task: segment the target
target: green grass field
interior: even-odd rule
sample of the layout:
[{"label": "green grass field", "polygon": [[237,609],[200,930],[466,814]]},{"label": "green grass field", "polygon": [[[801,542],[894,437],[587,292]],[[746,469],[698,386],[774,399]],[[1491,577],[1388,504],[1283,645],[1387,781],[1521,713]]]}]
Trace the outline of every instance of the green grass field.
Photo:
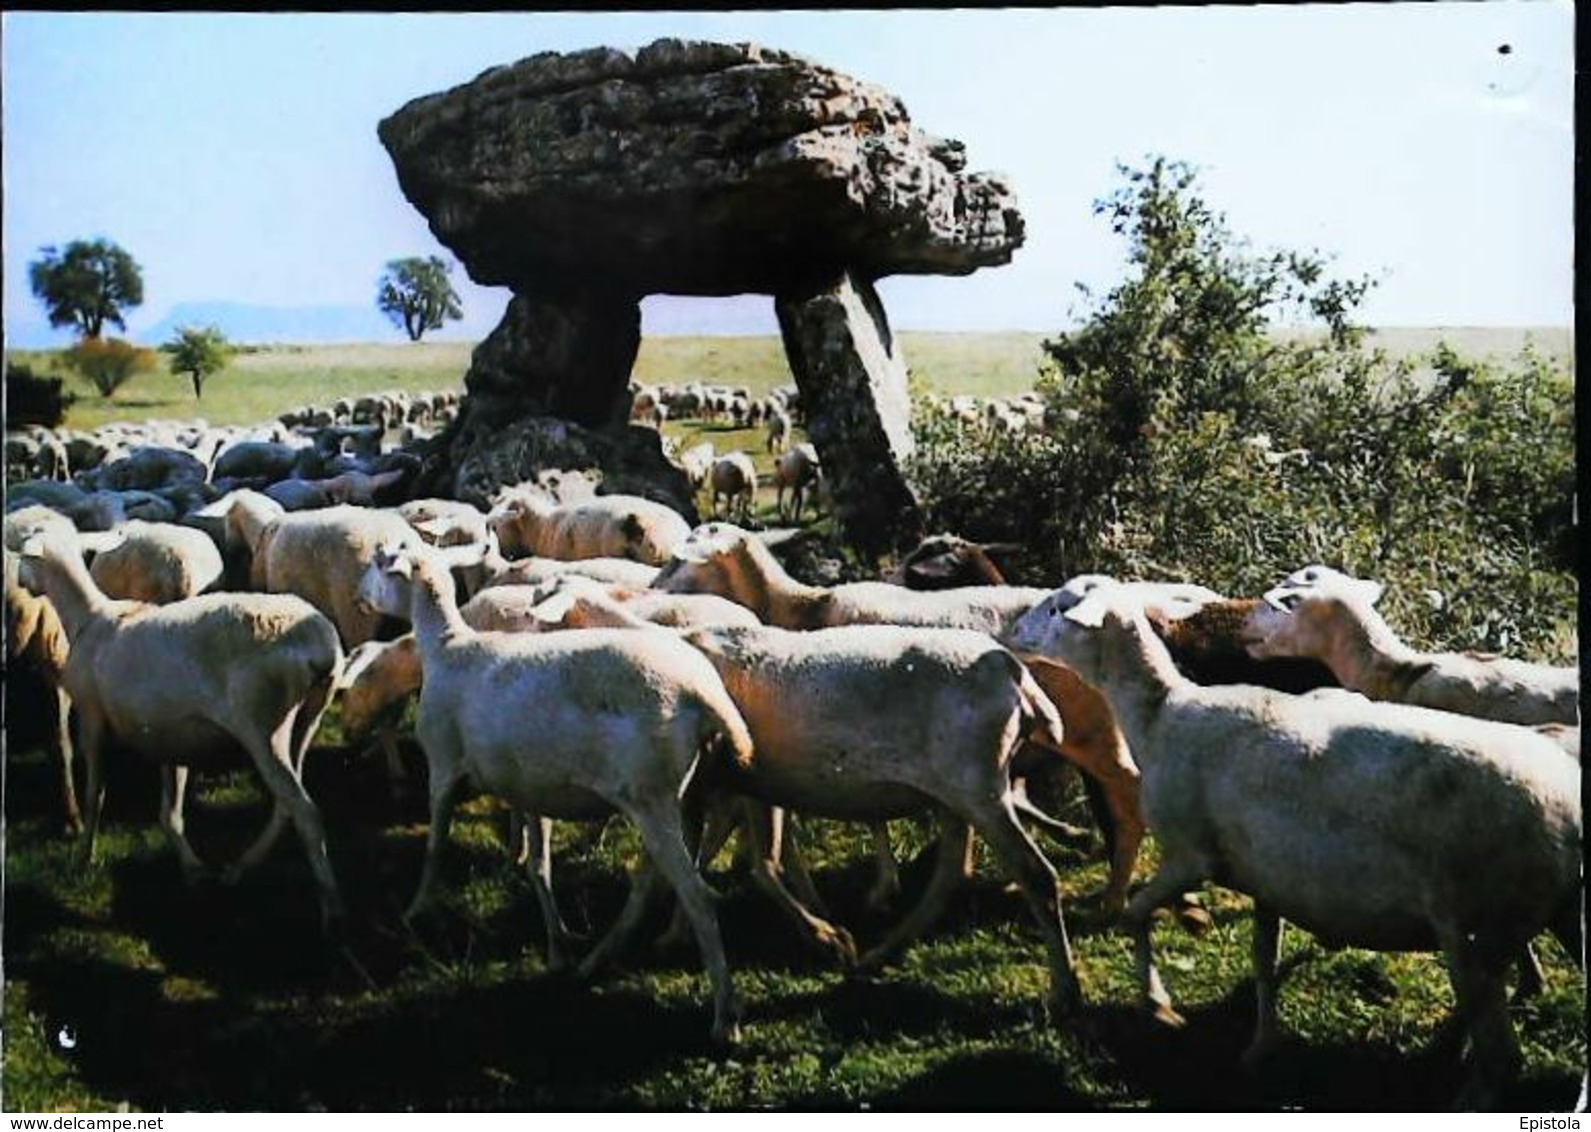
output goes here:
[{"label": "green grass field", "polygon": [[[1249,902],[1212,888],[1213,931],[1196,939],[1168,920],[1156,930],[1161,968],[1189,1026],[1163,1033],[1135,1012],[1131,949],[1094,900],[1106,877],[1098,845],[1085,856],[1044,843],[1063,878],[1069,927],[1089,1008],[1069,1026],[1045,1011],[1046,971],[1038,932],[985,858],[941,925],[879,978],[853,979],[795,946],[785,922],[724,856],[711,871],[732,969],[746,1008],[744,1043],[726,1052],[708,1044],[708,988],[696,957],[655,951],[661,920],[616,973],[587,986],[545,969],[540,924],[530,884],[502,847],[502,815],[485,799],[469,803],[453,830],[443,914],[411,930],[399,916],[417,882],[425,829],[422,758],[410,747],[411,795],[392,799],[378,761],[343,747],[334,708],[308,761],[306,784],[326,816],[330,854],[356,923],[346,948],[321,944],[309,871],[291,832],[259,870],[234,887],[186,886],[155,822],[159,784],[147,765],[115,762],[98,865],[84,869],[60,830],[57,773],[42,751],[40,690],[6,680],[3,1107],[12,1111],[212,1109],[521,1110],[556,1109],[1196,1109],[1431,1110],[1445,1107],[1462,1081],[1457,1052],[1437,1031],[1453,1000],[1439,957],[1325,950],[1297,929],[1286,934],[1281,1014],[1290,1037],[1267,1071],[1252,1077],[1237,1065],[1253,1019]],[[204,417],[216,423],[264,420],[285,408],[375,388],[442,389],[459,382],[467,346],[275,348],[240,357],[196,406],[183,378],[142,376],[107,406],[91,393],[73,409],[74,428],[117,417]],[[1526,1062],[1503,1107],[1517,1112],[1573,1107],[1586,1069],[1585,978],[1553,940],[1541,941],[1547,992],[1511,1010]],[[904,335],[907,359],[931,389],[1006,392],[1031,384],[1038,335]],[[637,842],[618,821],[606,829],[560,828],[556,882],[572,928],[596,936],[617,914]],[[696,379],[765,388],[789,379],[774,339],[662,339],[645,342],[637,373],[648,382]],[[854,826],[811,823],[817,882],[837,919],[870,943],[891,923],[862,903],[870,878],[866,844]],[[188,831],[202,854],[225,861],[250,840],[267,816],[250,772],[194,777]],[[758,431],[669,424],[683,447],[702,437],[765,457]],[[927,838],[913,823],[895,823],[897,856],[909,861]],[[926,862],[905,868],[908,901],[926,881]]]}]

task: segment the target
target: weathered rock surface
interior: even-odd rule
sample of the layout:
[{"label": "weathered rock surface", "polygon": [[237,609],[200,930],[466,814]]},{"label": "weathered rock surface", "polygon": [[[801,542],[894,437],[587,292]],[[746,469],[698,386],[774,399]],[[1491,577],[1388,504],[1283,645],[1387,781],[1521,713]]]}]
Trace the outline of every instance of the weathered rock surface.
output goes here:
[{"label": "weathered rock surface", "polygon": [[685,474],[664,456],[658,431],[640,426],[598,432],[551,416],[526,417],[499,428],[484,420],[463,425],[451,441],[450,458],[454,469],[450,495],[481,507],[488,507],[499,488],[533,480],[549,469],[574,470],[600,477],[600,492],[638,495],[671,506],[693,524],[698,521],[691,486]]},{"label": "weathered rock surface", "polygon": [[631,54],[607,48],[532,57],[487,71],[468,84],[411,101],[378,126],[403,191],[477,283],[507,285],[516,293],[502,322],[474,354],[460,424],[427,460],[437,480],[454,480],[459,497],[476,500],[549,467],[601,467],[607,490],[650,495],[695,518],[688,483],[662,455],[652,431],[628,428],[627,381],[639,344],[639,299],[650,294],[773,294],[788,354],[844,531],[858,547],[873,554],[914,541],[922,533],[917,504],[901,469],[911,450],[905,368],[872,282],[896,273],[962,274],[1008,261],[1023,239],[1023,221],[1003,178],[968,171],[962,144],[926,134],[913,124],[899,99],[874,85],[789,53],[768,48],[664,39]]},{"label": "weathered rock surface", "polygon": [[511,300],[501,323],[475,349],[465,385],[469,393],[501,402],[498,410],[503,420],[528,414],[555,415],[592,428],[628,419],[627,384],[640,342],[640,311],[636,300],[589,293],[560,300],[518,294]]},{"label": "weathered rock surface", "polygon": [[844,276],[830,286],[803,297],[781,296],[775,305],[787,354],[807,411],[807,430],[817,450],[836,513],[850,542],[873,556],[914,543],[924,532],[918,506],[903,471],[913,449],[907,374],[877,292],[868,282]]},{"label": "weathered rock surface", "polygon": [[873,280],[894,273],[964,274],[982,266],[1006,263],[1023,238],[1023,223],[1005,183],[995,175],[967,173],[961,143],[934,138],[913,126],[900,99],[873,85],[795,55],[749,44],[729,45],[664,39],[630,54],[607,48],[565,54],[545,53],[487,71],[470,83],[412,101],[380,124],[379,135],[395,164],[401,189],[478,283],[507,285],[520,293],[559,293],[584,286],[637,296],[659,292],[708,295],[806,290],[846,269]]}]

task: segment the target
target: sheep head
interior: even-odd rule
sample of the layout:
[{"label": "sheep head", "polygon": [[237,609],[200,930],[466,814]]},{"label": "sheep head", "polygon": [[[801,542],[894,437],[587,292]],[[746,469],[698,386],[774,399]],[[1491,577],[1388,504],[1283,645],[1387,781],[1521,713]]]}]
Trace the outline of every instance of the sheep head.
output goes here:
[{"label": "sheep head", "polygon": [[413,586],[417,563],[414,554],[398,544],[386,543],[376,547],[370,562],[360,580],[358,590],[358,602],[362,608],[388,615],[408,619],[411,614]]}]

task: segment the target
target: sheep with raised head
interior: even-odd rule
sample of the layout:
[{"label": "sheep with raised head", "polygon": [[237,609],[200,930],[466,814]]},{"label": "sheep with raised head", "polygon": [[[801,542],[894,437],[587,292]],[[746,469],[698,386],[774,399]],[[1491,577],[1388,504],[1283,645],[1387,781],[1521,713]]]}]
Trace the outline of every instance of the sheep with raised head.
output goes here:
[{"label": "sheep with raised head", "polygon": [[1281,918],[1290,919],[1335,946],[1444,951],[1452,975],[1461,1022],[1474,1048],[1474,1065],[1460,1102],[1483,1105],[1518,1063],[1502,979],[1507,965],[1534,935],[1550,926],[1577,955],[1581,812],[1579,767],[1548,740],[1528,729],[1402,705],[1378,704],[1338,688],[1296,696],[1251,686],[1199,687],[1181,675],[1132,595],[1106,585],[1084,597],[1054,594],[1021,620],[1009,636],[1015,646],[1058,658],[1104,692],[1144,774],[1144,806],[1161,851],[1161,868],[1126,909],[1144,1004],[1165,1022],[1180,1022],[1151,959],[1149,931],[1152,910],[1187,889],[1212,879],[1254,897],[1258,1025],[1245,1057],[1252,1065],[1277,1043],[1275,968]]},{"label": "sheep with raised head", "polygon": [[1378,583],[1345,575],[1324,567],[1310,567],[1296,573],[1266,594],[1267,609],[1261,610],[1249,650],[1254,657],[1306,657],[1324,662],[1342,684],[1374,700],[1411,704],[1489,720],[1526,725],[1579,723],[1579,670],[1473,653],[1425,653],[1406,645],[1374,607],[1382,591]]},{"label": "sheep with raised head", "polygon": [[[428,762],[431,820],[422,875],[409,915],[423,912],[435,898],[440,851],[467,780],[519,810],[561,820],[593,820],[621,811],[636,827],[647,852],[616,925],[579,966],[581,976],[593,974],[633,936],[661,877],[678,897],[694,929],[714,991],[713,1033],[722,1040],[735,1036],[737,1007],[710,892],[696,869],[686,844],[682,800],[695,778],[752,759],[750,734],[710,663],[671,634],[597,630],[546,634],[477,633],[465,623],[456,604],[451,579],[433,551],[383,547],[360,581],[360,594],[372,607],[413,622],[424,676],[415,730]],[[535,742],[526,744],[526,726],[534,727]]]},{"label": "sheep with raised head", "polygon": [[78,746],[87,767],[84,858],[91,861],[103,804],[105,748],[112,741],[160,764],[162,783],[160,823],[177,852],[184,874],[193,879],[207,870],[184,835],[183,806],[189,770],[232,765],[241,752],[256,769],[275,804],[266,829],[223,876],[231,882],[264,857],[290,820],[300,836],[319,890],[323,926],[334,935],[343,919],[343,904],[327,857],[323,821],[300,781],[304,756],[328,701],[343,659],[334,626],[309,604],[291,595],[207,594],[160,606],[110,599],[94,584],[75,541],[46,534],[30,536],[21,551],[20,580],[29,590],[46,594],[57,610],[71,647],[63,678],[78,725]]},{"label": "sheep with raised head", "polygon": [[352,647],[378,636],[383,624],[382,616],[359,603],[358,582],[380,544],[422,545],[418,535],[397,513],[343,505],[310,511],[285,512],[269,498],[245,489],[233,493],[200,513],[226,518],[228,546],[246,546],[251,556],[251,588],[268,593],[296,593],[333,620],[345,646]]}]

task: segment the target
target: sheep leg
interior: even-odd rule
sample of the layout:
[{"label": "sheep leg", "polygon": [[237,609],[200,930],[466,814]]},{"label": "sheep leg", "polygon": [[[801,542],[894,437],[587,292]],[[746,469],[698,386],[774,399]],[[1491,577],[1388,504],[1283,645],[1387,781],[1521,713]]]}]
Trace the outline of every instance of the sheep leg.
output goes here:
[{"label": "sheep leg", "polygon": [[435,903],[442,847],[446,844],[453,817],[465,784],[465,775],[459,769],[441,770],[434,759],[431,764],[430,793],[430,821],[420,881],[416,893],[403,918],[411,921],[429,912]]},{"label": "sheep leg", "polygon": [[1081,1006],[1083,1001],[1064,920],[1058,875],[1020,823],[1013,800],[1008,792],[993,806],[969,815],[975,830],[983,836],[1006,871],[1015,877],[1046,942],[1052,979],[1051,1008],[1062,1017],[1074,1014]]},{"label": "sheep leg", "polygon": [[[736,829],[739,812],[738,806],[728,795],[718,795],[706,804],[701,833],[694,854],[694,859],[698,872],[704,871],[717,857]],[[657,942],[659,950],[668,951],[683,947],[692,936],[690,923],[680,905],[676,901],[669,925]]]},{"label": "sheep leg", "polygon": [[924,892],[910,912],[876,945],[861,957],[857,969],[864,971],[875,971],[907,945],[917,939],[940,918],[962,879],[970,843],[970,830],[965,821],[946,815],[941,815],[935,867]]},{"label": "sheep leg", "polygon": [[192,886],[209,872],[185,836],[184,804],[189,774],[189,767],[165,763],[160,769],[162,792],[158,821],[176,851],[185,884]]},{"label": "sheep leg", "polygon": [[1531,999],[1540,994],[1544,986],[1544,976],[1538,959],[1531,945],[1527,942],[1517,955],[1518,979],[1514,1000],[1522,1002]]},{"label": "sheep leg", "polygon": [[1013,801],[1017,811],[1051,836],[1064,844],[1089,843],[1093,835],[1088,830],[1057,819],[1042,809],[1031,800],[1028,794],[1025,780],[1016,780],[1013,784]]},{"label": "sheep leg", "polygon": [[780,866],[783,835],[783,810],[748,801],[745,805],[745,825],[751,844],[752,881],[797,925],[808,942],[821,949],[833,952],[846,965],[854,964],[857,954],[854,941],[848,931],[818,916],[798,901],[783,883]]},{"label": "sheep leg", "polygon": [[881,911],[893,904],[900,894],[901,886],[898,868],[891,848],[888,823],[883,821],[868,823],[875,868],[875,879],[865,898],[866,906],[875,911]]},{"label": "sheep leg", "polygon": [[273,807],[272,812],[263,830],[238,859],[222,871],[220,880],[225,885],[234,885],[239,882],[244,874],[259,864],[271,851],[289,822],[290,816],[289,810],[278,802]]},{"label": "sheep leg", "polygon": [[1180,897],[1183,892],[1202,883],[1209,872],[1199,860],[1179,860],[1167,851],[1158,870],[1128,904],[1121,916],[1122,925],[1133,936],[1136,970],[1142,990],[1143,1004],[1157,1022],[1178,1028],[1186,1022],[1174,1008],[1152,959],[1151,934],[1152,919],[1155,909]]},{"label": "sheep leg", "polygon": [[1471,1043],[1472,1057],[1471,1071],[1454,1104],[1455,1109],[1486,1111],[1495,1108],[1497,1089],[1516,1075],[1521,1059],[1507,1011],[1506,985],[1502,969],[1489,963],[1461,928],[1446,923],[1437,928],[1450,969],[1456,1000],[1456,1012]]},{"label": "sheep leg", "polygon": [[83,822],[75,784],[73,765],[73,746],[71,734],[71,700],[64,687],[56,686],[55,691],[57,707],[55,741],[56,753],[62,771],[63,797],[67,832],[77,834],[83,831]]},{"label": "sheep leg", "polygon": [[1277,994],[1279,987],[1277,964],[1283,927],[1280,917],[1272,908],[1256,902],[1254,910],[1252,953],[1255,972],[1257,1019],[1253,1038],[1241,1057],[1242,1064],[1251,1070],[1257,1068],[1278,1044],[1281,1036],[1277,1015]]},{"label": "sheep leg", "polygon": [[660,892],[659,875],[650,857],[645,855],[632,871],[627,898],[615,923],[579,965],[575,977],[587,981],[609,964],[629,945],[647,912]]},{"label": "sheep leg", "polygon": [[79,855],[80,864],[86,866],[94,863],[97,834],[102,814],[105,791],[103,767],[105,729],[103,719],[94,711],[80,711],[78,715],[79,723],[79,744],[86,765],[86,794],[87,810]]},{"label": "sheep leg", "polygon": [[328,937],[336,939],[346,918],[346,912],[327,854],[324,825],[319,812],[294,771],[292,743],[292,728],[297,713],[288,713],[268,739],[262,742],[257,735],[248,745],[259,773],[280,809],[285,809],[298,832],[319,890],[323,929]]},{"label": "sheep leg", "polygon": [[740,1010],[725,956],[712,893],[695,867],[684,841],[682,823],[678,811],[661,807],[649,812],[636,812],[632,814],[653,865],[672,888],[692,925],[714,994],[713,1039],[718,1042],[731,1043],[739,1040],[738,1021]]},{"label": "sheep leg", "polygon": [[550,969],[560,969],[567,964],[566,947],[576,938],[563,922],[552,890],[552,819],[537,815],[527,815],[522,820],[527,871],[531,879],[543,918],[547,937],[547,964]]},{"label": "sheep leg", "polygon": [[788,885],[797,899],[818,915],[827,919],[830,914],[824,901],[816,890],[801,847],[801,826],[793,815],[787,815],[781,859]]}]

